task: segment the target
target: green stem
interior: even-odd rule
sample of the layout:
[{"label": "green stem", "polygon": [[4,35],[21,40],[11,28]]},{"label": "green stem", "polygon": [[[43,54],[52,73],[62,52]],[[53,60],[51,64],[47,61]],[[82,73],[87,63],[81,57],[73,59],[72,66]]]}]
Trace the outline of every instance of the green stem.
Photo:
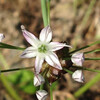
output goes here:
[{"label": "green stem", "polygon": [[26,67],[22,68],[17,68],[5,70],[1,70],[0,73],[10,72],[15,71],[24,70],[33,68],[35,67]]},{"label": "green stem", "polygon": [[50,89],[50,100],[53,100],[53,89],[51,84]]},{"label": "green stem", "polygon": [[77,98],[81,95],[91,87],[97,82],[100,80],[100,73],[96,75],[92,80],[87,83],[77,91],[74,93],[74,96]]},{"label": "green stem", "polygon": [[48,12],[48,23],[50,26],[50,0],[47,0],[47,4]]},{"label": "green stem", "polygon": [[74,53],[87,48],[100,43],[100,41],[97,41],[93,43],[85,46],[81,48],[75,50],[69,53],[70,54]]},{"label": "green stem", "polygon": [[41,0],[41,3],[42,13],[44,25],[46,27],[48,24],[48,16],[47,9],[46,0]]},{"label": "green stem", "polygon": [[[85,60],[100,60],[100,58],[85,58]],[[63,58],[63,60],[71,60],[71,58]]]},{"label": "green stem", "polygon": [[86,70],[88,71],[100,73],[100,70],[97,70],[88,68],[75,66],[73,66],[71,67],[77,69]]},{"label": "green stem", "polygon": [[68,58],[63,58],[63,60],[71,60],[71,56],[70,58],[66,57]]},{"label": "green stem", "polygon": [[22,100],[16,92],[14,88],[13,90],[13,88],[7,80],[7,78],[2,74],[1,73],[0,78],[2,83],[8,92],[14,100]]},{"label": "green stem", "polygon": [[97,49],[93,50],[85,52],[83,53],[86,54],[91,53],[100,52],[100,49]]},{"label": "green stem", "polygon": [[62,69],[70,74],[73,74],[73,72],[65,68]]},{"label": "green stem", "polygon": [[85,60],[100,60],[100,58],[85,58]]},{"label": "green stem", "polygon": [[[15,71],[24,70],[33,68],[35,67],[27,67],[23,68],[17,68],[5,70],[1,70],[0,73],[10,72]],[[98,70],[88,68],[75,66],[72,66],[72,68],[85,70],[89,71],[96,72],[100,73],[100,71]],[[65,68],[63,68],[63,70],[71,74],[73,74],[73,72]]]},{"label": "green stem", "polygon": [[[48,86],[50,87],[50,100],[53,100],[53,90],[56,89],[56,86],[58,85],[58,81],[53,82],[51,85]],[[48,84],[49,84],[49,83]]]},{"label": "green stem", "polygon": [[26,48],[16,47],[18,46],[13,46],[8,44],[2,43],[0,43],[0,48],[13,49],[20,50],[24,50]]},{"label": "green stem", "polygon": [[44,84],[41,84],[40,86],[40,90],[43,90],[44,86]]}]

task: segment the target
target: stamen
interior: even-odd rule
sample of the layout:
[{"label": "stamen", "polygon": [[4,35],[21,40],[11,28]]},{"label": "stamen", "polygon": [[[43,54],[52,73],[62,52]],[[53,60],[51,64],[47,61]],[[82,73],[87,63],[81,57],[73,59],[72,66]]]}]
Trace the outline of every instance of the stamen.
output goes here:
[{"label": "stamen", "polygon": [[39,53],[40,52],[43,53],[47,52],[47,46],[43,44],[38,48]]},{"label": "stamen", "polygon": [[21,25],[21,29],[24,30],[25,30],[25,29],[24,25]]}]

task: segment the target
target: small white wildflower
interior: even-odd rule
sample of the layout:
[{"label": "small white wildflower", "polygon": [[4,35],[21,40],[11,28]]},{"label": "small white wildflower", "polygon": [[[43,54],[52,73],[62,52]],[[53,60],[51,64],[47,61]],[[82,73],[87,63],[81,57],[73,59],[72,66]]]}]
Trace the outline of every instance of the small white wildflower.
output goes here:
[{"label": "small white wildflower", "polygon": [[84,81],[84,76],[82,70],[76,70],[72,75],[72,77],[75,81],[83,83]]},{"label": "small white wildflower", "polygon": [[48,93],[44,90],[40,90],[36,92],[36,97],[37,95],[38,100],[46,100]]},{"label": "small white wildflower", "polygon": [[0,41],[1,43],[2,39],[4,39],[5,36],[1,33],[0,34]]},{"label": "small white wildflower", "polygon": [[81,53],[77,52],[79,53],[74,53],[71,58],[71,61],[78,66],[82,66],[84,61],[84,55],[85,54]]},{"label": "small white wildflower", "polygon": [[37,73],[34,77],[34,86],[38,86],[44,83],[45,81],[42,75],[38,74]]},{"label": "small white wildflower", "polygon": [[41,68],[44,61],[44,60],[50,65],[60,70],[62,70],[62,69],[61,65],[57,56],[54,52],[55,51],[60,49],[64,47],[72,47],[63,43],[55,42],[50,42],[52,38],[52,32],[50,26],[48,26],[42,29],[41,33],[40,34],[39,39],[38,39],[31,33],[26,30],[25,30],[24,26],[21,26],[23,34],[25,38],[32,46],[28,47],[22,54],[21,57],[24,58],[29,58],[36,57],[35,64],[35,73],[38,74],[40,73]]}]

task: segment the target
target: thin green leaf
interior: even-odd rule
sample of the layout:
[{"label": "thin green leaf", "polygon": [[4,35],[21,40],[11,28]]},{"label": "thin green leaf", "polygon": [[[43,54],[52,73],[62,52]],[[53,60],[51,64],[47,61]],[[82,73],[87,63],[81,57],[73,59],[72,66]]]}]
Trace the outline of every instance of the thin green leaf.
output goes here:
[{"label": "thin green leaf", "polygon": [[45,28],[48,24],[48,14],[47,9],[46,0],[41,0],[41,2],[42,14],[44,24]]},{"label": "thin green leaf", "polygon": [[16,71],[22,70],[31,69],[35,67],[23,67],[21,68],[17,68],[5,70],[1,70],[0,72],[3,73],[7,72]]},{"label": "thin green leaf", "polygon": [[26,48],[16,47],[18,46],[13,46],[8,44],[2,43],[0,43],[0,48],[13,49],[20,50],[24,50]]},{"label": "thin green leaf", "polygon": [[50,100],[53,100],[53,91],[57,85],[59,83],[56,81],[50,85]]},{"label": "thin green leaf", "polygon": [[83,53],[86,54],[91,53],[100,52],[100,49],[97,49],[93,50],[85,52]]},{"label": "thin green leaf", "polygon": [[50,24],[50,0],[47,0],[47,5],[48,17],[48,24]]},{"label": "thin green leaf", "polygon": [[65,68],[63,68],[63,70],[70,74],[73,74],[73,72]]},{"label": "thin green leaf", "polygon": [[52,84],[50,87],[50,100],[53,100],[53,95]]},{"label": "thin green leaf", "polygon": [[93,43],[85,46],[83,47],[70,52],[69,54],[71,54],[79,51],[87,48],[100,43],[100,41],[97,41]]},{"label": "thin green leaf", "polygon": [[89,68],[81,67],[76,66],[72,66],[72,68],[76,69],[87,70],[88,71],[100,73],[100,70],[93,69]]},{"label": "thin green leaf", "polygon": [[85,58],[85,60],[100,60],[100,58]]}]

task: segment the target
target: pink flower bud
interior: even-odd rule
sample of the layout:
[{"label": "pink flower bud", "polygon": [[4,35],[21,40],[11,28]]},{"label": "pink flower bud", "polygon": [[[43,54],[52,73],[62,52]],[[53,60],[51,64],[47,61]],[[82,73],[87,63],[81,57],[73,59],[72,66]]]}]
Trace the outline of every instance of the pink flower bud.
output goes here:
[{"label": "pink flower bud", "polygon": [[85,54],[81,53],[77,52],[79,53],[74,53],[71,58],[71,61],[78,66],[82,66],[84,61],[84,55]]},{"label": "pink flower bud", "polygon": [[38,86],[44,83],[45,81],[42,75],[38,74],[37,73],[34,77],[34,86]]},{"label": "pink flower bud", "polygon": [[44,90],[40,90],[36,92],[36,97],[37,95],[38,100],[46,100],[48,93]]},{"label": "pink flower bud", "polygon": [[84,81],[84,76],[82,70],[76,70],[72,75],[72,77],[75,81],[83,83]]}]

